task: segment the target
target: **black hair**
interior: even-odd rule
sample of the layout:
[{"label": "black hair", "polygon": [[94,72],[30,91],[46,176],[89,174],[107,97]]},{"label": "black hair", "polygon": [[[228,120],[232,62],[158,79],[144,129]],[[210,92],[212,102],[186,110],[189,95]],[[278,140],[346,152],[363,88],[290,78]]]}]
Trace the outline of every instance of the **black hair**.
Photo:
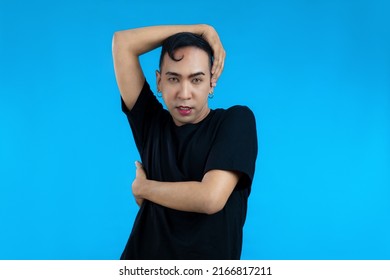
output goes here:
[{"label": "black hair", "polygon": [[173,35],[164,40],[162,44],[162,48],[160,58],[159,66],[160,70],[163,62],[164,56],[167,53],[171,59],[175,61],[179,61],[183,59],[183,57],[178,59],[174,57],[175,51],[178,49],[186,47],[195,47],[205,51],[209,55],[209,60],[210,72],[213,62],[213,51],[211,47],[207,41],[201,36],[193,33],[187,32],[182,32]]}]

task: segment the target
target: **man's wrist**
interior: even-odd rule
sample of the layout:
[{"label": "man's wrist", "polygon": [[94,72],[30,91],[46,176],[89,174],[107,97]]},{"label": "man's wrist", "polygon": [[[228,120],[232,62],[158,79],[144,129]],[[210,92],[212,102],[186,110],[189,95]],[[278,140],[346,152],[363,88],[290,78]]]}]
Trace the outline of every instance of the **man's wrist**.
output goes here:
[{"label": "man's wrist", "polygon": [[151,195],[153,191],[154,186],[156,182],[156,181],[151,180],[147,179],[146,178],[143,182],[143,186],[141,190],[140,197],[140,198],[145,199],[150,199]]},{"label": "man's wrist", "polygon": [[196,32],[197,34],[202,36],[206,33],[207,33],[210,28],[210,25],[204,24],[198,24],[199,30],[199,32]]}]

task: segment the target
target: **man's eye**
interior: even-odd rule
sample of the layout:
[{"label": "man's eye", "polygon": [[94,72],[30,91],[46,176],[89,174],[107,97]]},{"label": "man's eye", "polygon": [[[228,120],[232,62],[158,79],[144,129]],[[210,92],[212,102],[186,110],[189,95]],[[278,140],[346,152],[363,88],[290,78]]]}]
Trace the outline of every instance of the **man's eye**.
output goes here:
[{"label": "man's eye", "polygon": [[201,82],[202,80],[198,78],[195,78],[191,81],[193,81],[193,83],[197,84]]},{"label": "man's eye", "polygon": [[171,82],[178,82],[179,81],[178,78],[174,77],[171,77],[167,79]]}]

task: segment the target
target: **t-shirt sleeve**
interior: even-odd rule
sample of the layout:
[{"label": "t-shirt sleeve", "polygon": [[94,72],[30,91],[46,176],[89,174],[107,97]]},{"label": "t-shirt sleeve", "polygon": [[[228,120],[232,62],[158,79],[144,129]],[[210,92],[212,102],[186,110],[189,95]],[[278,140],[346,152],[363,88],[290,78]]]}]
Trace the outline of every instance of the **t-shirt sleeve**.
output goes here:
[{"label": "t-shirt sleeve", "polygon": [[138,98],[136,102],[131,110],[128,109],[122,98],[121,99],[122,110],[126,115],[130,125],[137,148],[140,154],[142,154],[142,150],[146,139],[151,128],[152,123],[154,118],[158,117],[159,112],[163,111],[163,106],[157,99],[151,90],[149,84],[145,79],[145,82]]},{"label": "t-shirt sleeve", "polygon": [[256,126],[255,118],[253,113],[247,106],[236,106],[229,108],[226,112],[226,116],[219,127],[208,158],[205,168],[205,173],[210,170],[215,169],[234,171],[240,172],[242,175],[237,186],[239,188],[247,188],[249,192],[250,192],[255,170],[255,166],[258,150]]}]

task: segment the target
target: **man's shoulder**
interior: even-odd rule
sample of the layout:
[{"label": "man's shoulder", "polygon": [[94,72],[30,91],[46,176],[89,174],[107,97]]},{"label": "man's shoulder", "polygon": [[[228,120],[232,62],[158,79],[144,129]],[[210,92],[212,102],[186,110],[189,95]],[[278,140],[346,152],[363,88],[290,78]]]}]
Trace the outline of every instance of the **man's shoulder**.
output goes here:
[{"label": "man's shoulder", "polygon": [[224,118],[234,118],[253,119],[254,121],[255,117],[253,112],[248,106],[244,105],[235,105],[225,109],[219,108],[215,110],[216,114],[219,115]]}]

